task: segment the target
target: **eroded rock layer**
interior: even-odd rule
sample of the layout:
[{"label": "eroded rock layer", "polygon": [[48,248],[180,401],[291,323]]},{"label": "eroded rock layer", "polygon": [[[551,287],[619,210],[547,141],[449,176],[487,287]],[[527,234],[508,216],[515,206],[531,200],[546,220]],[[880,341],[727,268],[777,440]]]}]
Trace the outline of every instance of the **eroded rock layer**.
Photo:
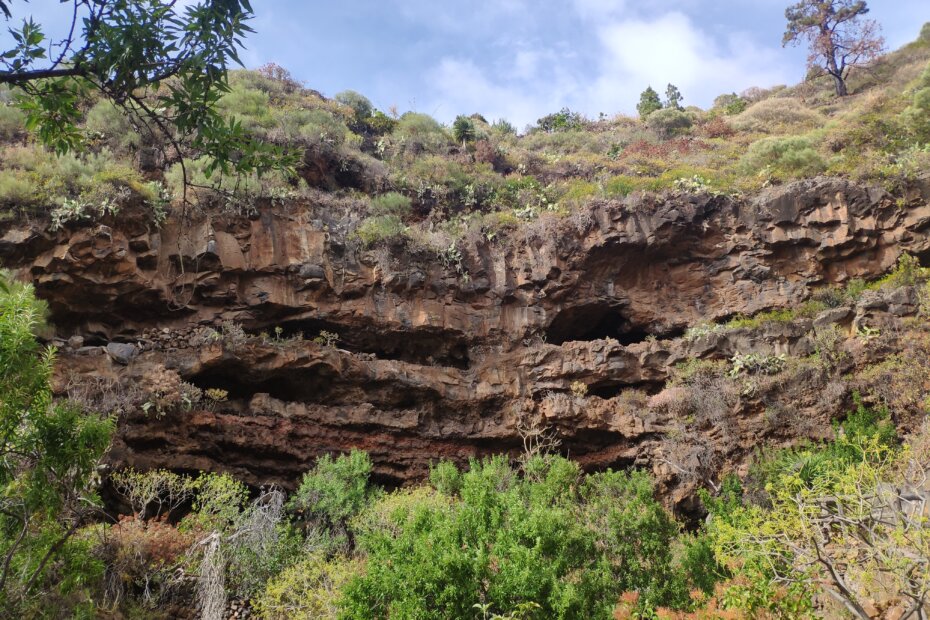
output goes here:
[{"label": "eroded rock layer", "polygon": [[[37,223],[0,228],[0,257],[48,299],[60,349],[56,389],[124,411],[110,459],[115,466],[231,471],[256,485],[271,481],[291,487],[319,454],[357,447],[370,451],[380,479],[398,484],[424,476],[430,461],[523,449],[525,443],[552,438],[588,468],[641,466],[653,469],[672,503],[686,502],[692,487],[740,463],[764,438],[787,441],[830,434],[829,420],[847,406],[848,392],[832,388],[833,376],[800,369],[791,381],[732,394],[709,385],[709,419],[683,420],[664,386],[676,364],[692,358],[724,360],[737,353],[809,355],[815,350],[810,319],[755,332],[732,330],[682,338],[687,327],[740,314],[796,305],[820,288],[884,274],[903,252],[930,257],[930,186],[918,184],[904,197],[834,179],[820,179],[769,190],[750,200],[690,194],[600,203],[565,218],[542,219],[505,235],[487,235],[443,253],[403,249],[362,250],[353,239],[354,216],[309,205],[269,206],[252,218],[210,214],[171,219],[159,230],[131,211],[96,225],[50,233]],[[895,323],[919,310],[915,293],[905,289],[832,309],[813,319],[850,335],[863,320]],[[775,400],[786,398],[805,424],[772,424],[770,411]],[[852,365],[875,352],[853,350]]]}]

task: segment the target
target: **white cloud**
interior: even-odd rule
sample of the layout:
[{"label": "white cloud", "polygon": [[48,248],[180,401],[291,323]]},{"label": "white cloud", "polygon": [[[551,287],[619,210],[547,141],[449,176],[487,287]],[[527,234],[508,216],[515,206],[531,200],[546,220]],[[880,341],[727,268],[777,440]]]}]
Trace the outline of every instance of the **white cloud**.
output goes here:
[{"label": "white cloud", "polygon": [[604,109],[623,109],[629,111],[638,99],[638,93],[650,84],[662,93],[667,82],[676,84],[685,96],[685,104],[709,105],[717,94],[741,90],[753,85],[766,85],[785,80],[787,76],[779,66],[773,50],[761,48],[747,37],[734,35],[722,45],[697,27],[682,13],[670,12],[653,19],[634,19],[609,22],[598,28],[597,35],[604,53],[596,80],[590,92],[592,103]]},{"label": "white cloud", "polygon": [[458,54],[443,56],[428,74],[431,87],[427,110],[446,121],[461,113],[479,112],[490,118],[506,118],[522,127],[543,115],[567,106],[595,118],[598,113],[633,113],[641,91],[648,85],[663,93],[668,82],[677,85],[685,97],[684,104],[708,107],[717,94],[790,81],[780,49],[761,46],[748,36],[735,33],[721,39],[698,26],[681,11],[660,11],[667,3],[633,6],[626,0],[573,0],[574,13],[563,17],[571,20],[572,40],[553,39],[542,43],[530,37],[509,39],[497,45],[494,63]]},{"label": "white cloud", "polygon": [[484,72],[472,61],[448,57],[441,60],[429,76],[437,91],[428,111],[447,121],[458,114],[480,113],[490,120],[504,118],[521,126],[530,123],[551,110],[558,104],[557,92],[548,92],[542,82],[532,83],[536,76],[535,65],[537,58],[528,53],[517,57],[516,66],[512,72],[525,79],[496,81],[488,78]]}]

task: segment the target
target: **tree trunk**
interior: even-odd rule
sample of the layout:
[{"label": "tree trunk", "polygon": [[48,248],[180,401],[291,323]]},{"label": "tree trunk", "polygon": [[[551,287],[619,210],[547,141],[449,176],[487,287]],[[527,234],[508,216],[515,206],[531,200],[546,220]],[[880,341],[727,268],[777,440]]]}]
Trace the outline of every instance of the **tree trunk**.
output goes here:
[{"label": "tree trunk", "polygon": [[848,95],[848,90],[843,75],[845,68],[845,61],[843,67],[840,67],[836,57],[836,48],[832,39],[832,32],[827,31],[824,26],[821,29],[821,36],[826,37],[829,42],[828,49],[825,54],[826,59],[827,71],[833,78],[837,97],[843,97]]}]

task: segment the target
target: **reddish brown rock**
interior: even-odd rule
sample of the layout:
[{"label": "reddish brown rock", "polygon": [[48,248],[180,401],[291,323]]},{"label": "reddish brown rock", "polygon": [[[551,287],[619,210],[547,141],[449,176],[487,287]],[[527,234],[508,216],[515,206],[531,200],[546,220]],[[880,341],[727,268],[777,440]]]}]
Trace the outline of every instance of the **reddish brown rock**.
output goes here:
[{"label": "reddish brown rock", "polygon": [[[276,482],[291,486],[318,454],[358,447],[370,451],[382,480],[400,483],[423,476],[430,461],[521,449],[527,423],[553,427],[565,452],[589,467],[646,466],[657,474],[675,502],[684,501],[691,486],[736,464],[767,435],[786,441],[827,433],[845,393],[825,405],[816,394],[831,378],[803,376],[794,408],[811,422],[793,431],[764,421],[767,405],[759,394],[721,401],[720,419],[703,426],[696,420],[683,442],[673,406],[651,407],[632,391],[660,392],[674,364],[691,357],[724,359],[739,351],[810,354],[809,321],[756,334],[738,331],[676,341],[688,325],[799,303],[818,287],[885,273],[903,251],[930,255],[930,205],[918,193],[905,205],[881,191],[834,179],[820,179],[769,190],[749,201],[700,194],[637,198],[594,205],[569,217],[531,223],[511,234],[463,246],[460,270],[424,250],[362,251],[352,239],[353,216],[308,205],[268,208],[252,219],[213,214],[194,221],[171,220],[159,231],[128,215],[88,228],[50,233],[8,225],[0,233],[0,258],[34,282],[40,296],[48,300],[61,340],[82,337],[82,348],[61,353],[58,389],[92,378],[119,387],[128,404],[111,457],[115,465],[229,470],[253,483]],[[227,390],[226,401],[145,414],[140,385],[162,372],[201,388]],[[878,313],[894,319],[917,311],[914,298],[906,295],[817,319],[821,325],[850,324]],[[229,321],[270,337],[237,339],[207,331]],[[113,342],[135,344],[134,356],[97,355],[93,348]],[[311,341],[322,329],[339,334],[335,349]],[[587,385],[587,397],[569,396],[573,381]],[[686,454],[670,455],[671,444],[692,446]]]}]

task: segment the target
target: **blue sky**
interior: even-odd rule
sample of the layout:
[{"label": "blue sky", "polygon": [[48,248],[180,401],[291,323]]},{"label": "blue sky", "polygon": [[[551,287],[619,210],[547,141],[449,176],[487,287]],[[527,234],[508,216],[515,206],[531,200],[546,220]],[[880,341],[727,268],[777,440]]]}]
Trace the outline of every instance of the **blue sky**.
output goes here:
[{"label": "blue sky", "polygon": [[[686,103],[707,107],[716,95],[749,87],[798,82],[804,75],[804,50],[780,47],[786,0],[470,0],[356,0],[348,2],[308,2],[304,0],[252,0],[256,16],[243,59],[250,68],[276,61],[308,86],[329,95],[351,88],[368,96],[377,107],[426,112],[448,123],[456,114],[480,112],[490,119],[506,118],[520,127],[564,106],[592,115],[634,112],[639,93],[649,84],[662,92],[669,81],[680,87]],[[871,17],[880,22],[890,50],[916,38],[922,24],[930,20],[930,0],[870,0]],[[13,8],[50,23],[61,22],[66,8],[54,0],[13,1]]]}]

